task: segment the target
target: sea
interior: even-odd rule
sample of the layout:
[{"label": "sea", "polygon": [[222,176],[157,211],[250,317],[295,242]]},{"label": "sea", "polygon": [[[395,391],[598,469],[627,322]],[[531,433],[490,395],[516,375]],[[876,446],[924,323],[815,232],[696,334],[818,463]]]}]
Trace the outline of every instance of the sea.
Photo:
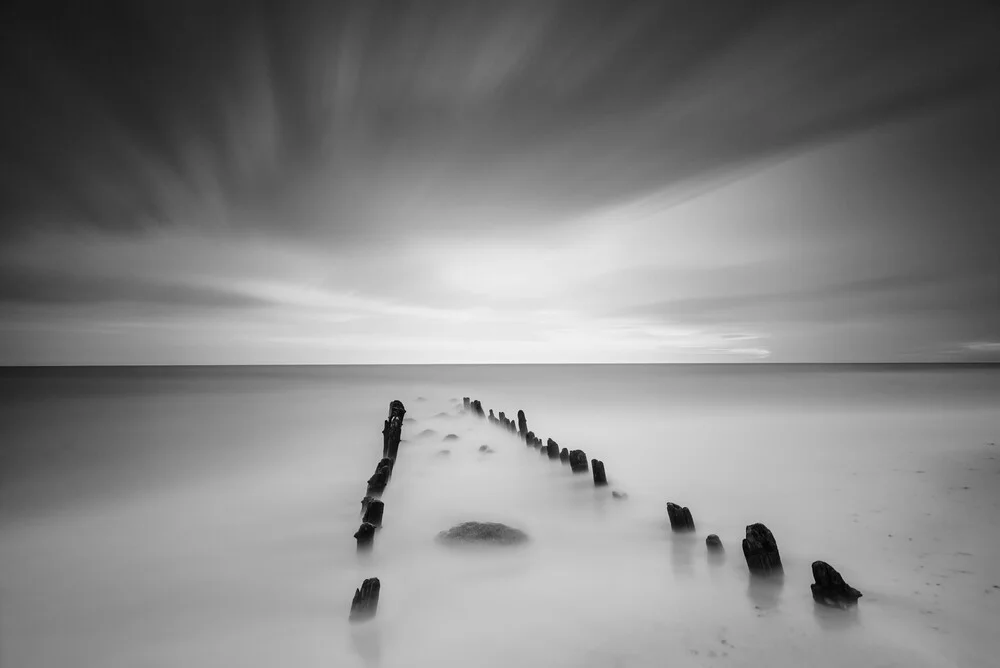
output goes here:
[{"label": "sea", "polygon": [[[971,667],[1000,665],[1000,365],[747,365],[594,365],[11,368],[0,370],[0,662],[2,668],[546,667],[745,666]],[[392,399],[405,404],[402,440],[372,552],[359,555],[354,538],[368,481],[382,455],[382,429]],[[532,432],[604,462],[610,485],[603,487],[463,408],[464,396],[512,419],[522,409]],[[438,533],[464,521],[502,522],[530,536],[522,546],[455,547],[435,540]],[[747,524],[763,523],[774,533],[785,568],[782,578],[750,577],[741,546]],[[846,611],[817,604],[811,596],[811,563],[825,560],[864,596]],[[364,624],[348,622],[352,596],[365,578],[381,580],[377,616]],[[687,534],[670,531],[666,502],[690,507],[697,529]],[[713,558],[705,546],[708,533],[720,536],[726,552]]]}]

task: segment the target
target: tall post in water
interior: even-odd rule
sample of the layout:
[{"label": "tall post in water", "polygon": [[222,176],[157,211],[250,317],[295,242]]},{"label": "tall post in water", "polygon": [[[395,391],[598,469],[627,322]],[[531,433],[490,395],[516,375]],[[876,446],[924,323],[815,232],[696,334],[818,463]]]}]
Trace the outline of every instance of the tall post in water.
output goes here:
[{"label": "tall post in water", "polygon": [[394,400],[390,403],[389,410],[389,416],[384,425],[383,434],[384,439],[383,450],[383,458],[395,460],[397,455],[401,434],[401,429],[402,421],[406,411],[404,406],[400,400]]},{"label": "tall post in water", "polygon": [[352,602],[349,620],[352,622],[361,622],[369,620],[376,616],[380,590],[380,580],[376,577],[364,580],[360,588],[356,589]]},{"label": "tall post in water", "polygon": [[470,410],[471,406],[470,398],[468,397],[463,397],[463,407],[464,411],[468,412]]},{"label": "tall post in water", "polygon": [[602,460],[592,459],[591,464],[592,465],[593,477],[595,486],[604,486],[608,485],[604,465]]}]

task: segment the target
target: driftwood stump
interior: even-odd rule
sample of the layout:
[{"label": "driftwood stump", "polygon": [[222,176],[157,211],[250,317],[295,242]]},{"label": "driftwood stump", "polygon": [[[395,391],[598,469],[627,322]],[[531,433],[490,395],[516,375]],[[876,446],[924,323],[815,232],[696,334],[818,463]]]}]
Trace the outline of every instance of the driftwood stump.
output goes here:
[{"label": "driftwood stump", "polygon": [[671,526],[672,531],[695,531],[695,526],[691,512],[687,507],[683,507],[672,502],[667,502],[667,511]]},{"label": "driftwood stump", "polygon": [[356,590],[352,602],[349,620],[352,622],[364,622],[376,616],[380,592],[380,582],[378,578],[370,578],[364,580],[360,588]]},{"label": "driftwood stump", "polygon": [[858,599],[863,596],[861,592],[847,584],[839,572],[824,561],[815,561],[812,565],[812,570],[815,581],[811,588],[814,600],[822,604],[842,608],[846,608],[856,604]]},{"label": "driftwood stump", "polygon": [[547,442],[546,448],[549,459],[558,459],[560,450],[558,445],[553,439],[549,438]]},{"label": "driftwood stump", "polygon": [[592,459],[591,464],[592,465],[593,477],[595,486],[605,486],[608,484],[604,465],[602,461],[596,459]]},{"label": "driftwood stump", "polygon": [[746,527],[746,537],[742,542],[743,550],[750,573],[757,575],[766,575],[784,573],[776,541],[770,530],[764,524],[756,523]]},{"label": "driftwood stump", "polygon": [[377,528],[381,528],[384,509],[384,504],[381,500],[375,499],[368,503],[363,518],[363,522],[368,523]]},{"label": "driftwood stump", "polygon": [[362,522],[359,529],[354,535],[354,536],[357,541],[357,549],[359,552],[366,551],[370,551],[373,547],[375,532],[376,527],[370,523],[366,522]]},{"label": "driftwood stump", "polygon": [[383,458],[395,460],[397,455],[401,434],[401,426],[406,411],[401,401],[395,400],[390,403],[389,410],[389,418],[385,420],[383,432],[384,441],[383,450]]},{"label": "driftwood stump", "polygon": [[529,432],[528,431],[526,419],[525,414],[523,410],[519,410],[517,415],[518,427],[518,434],[522,440],[526,440],[526,437]]},{"label": "driftwood stump", "polygon": [[588,471],[588,465],[586,453],[581,450],[574,450],[569,452],[569,462],[573,473],[582,473]]}]

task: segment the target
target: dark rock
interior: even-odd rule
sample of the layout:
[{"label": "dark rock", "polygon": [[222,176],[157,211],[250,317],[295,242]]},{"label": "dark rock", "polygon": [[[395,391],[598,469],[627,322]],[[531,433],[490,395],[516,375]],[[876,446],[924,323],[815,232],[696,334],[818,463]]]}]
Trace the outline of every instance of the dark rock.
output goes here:
[{"label": "dark rock", "polygon": [[426,429],[424,430],[418,434],[418,437],[423,437],[430,436],[436,434],[436,432],[432,429]]},{"label": "dark rock", "polygon": [[363,522],[358,530],[354,535],[357,541],[357,551],[370,551],[373,547],[375,532],[375,526],[367,522]]},{"label": "dark rock", "polygon": [[437,452],[437,455],[440,456],[450,455],[450,450],[446,449],[442,449]]},{"label": "dark rock", "polygon": [[397,455],[400,440],[402,423],[406,411],[402,403],[398,400],[395,400],[390,403],[389,410],[389,418],[385,421],[383,432],[384,441],[383,448],[383,458],[395,459]]},{"label": "dark rock", "polygon": [[602,461],[596,459],[592,459],[591,464],[592,465],[593,477],[595,486],[607,486],[607,481],[604,465]]},{"label": "dark rock", "polygon": [[764,524],[756,523],[746,527],[746,537],[742,542],[743,550],[750,573],[758,575],[766,575],[784,573],[776,541],[770,530]]},{"label": "dark rock", "polygon": [[580,450],[574,450],[569,452],[569,462],[573,473],[579,473],[586,472],[589,468],[585,451]]},{"label": "dark rock", "polygon": [[463,408],[465,411],[469,411],[471,407],[470,397],[463,397]]},{"label": "dark rock", "polygon": [[547,441],[547,446],[546,446],[548,457],[551,459],[555,459],[559,458],[559,452],[560,450],[558,445],[553,439],[549,438]]},{"label": "dark rock", "polygon": [[535,446],[535,437],[534,432],[530,431],[525,435],[525,442],[527,446]]},{"label": "dark rock", "polygon": [[682,507],[672,502],[667,502],[667,511],[671,526],[672,531],[695,531],[695,525],[690,510],[686,507]]},{"label": "dark rock", "polygon": [[612,491],[612,497],[618,499],[624,499],[628,498],[628,497],[627,493],[616,491]]},{"label": "dark rock", "polygon": [[517,415],[518,425],[518,432],[522,440],[526,439],[526,435],[529,433],[528,431],[526,419],[525,414],[523,410],[519,410]]},{"label": "dark rock", "polygon": [[442,439],[445,441],[451,441],[458,440],[459,436],[453,433],[449,433]]},{"label": "dark rock", "polygon": [[824,561],[815,561],[812,565],[812,570],[815,581],[811,588],[814,600],[822,604],[834,607],[845,608],[856,604],[858,599],[862,596],[861,592],[846,583],[840,573]]},{"label": "dark rock", "polygon": [[706,543],[707,547],[710,552],[719,552],[724,551],[723,545],[718,535],[714,534],[709,534],[706,539]]},{"label": "dark rock", "polygon": [[479,452],[483,453],[487,453],[487,454],[495,452],[494,450],[487,445],[484,444],[479,447]]},{"label": "dark rock", "polygon": [[350,616],[349,618],[351,622],[364,622],[376,616],[380,592],[380,582],[378,578],[371,578],[364,580],[360,588],[356,590],[352,602]]},{"label": "dark rock", "polygon": [[384,509],[384,503],[380,500],[376,499],[369,502],[365,510],[363,521],[372,525],[377,528],[381,527]]},{"label": "dark rock", "polygon": [[564,463],[569,463],[569,459],[570,455],[568,448],[562,448],[560,455],[560,460]]},{"label": "dark rock", "polygon": [[448,530],[439,533],[437,537],[438,541],[455,544],[474,543],[480,543],[502,545],[512,545],[524,543],[528,540],[528,536],[522,531],[500,523],[466,522],[455,526]]},{"label": "dark rock", "polygon": [[420,396],[416,398],[416,401],[421,402],[426,401],[425,397],[421,396]]}]

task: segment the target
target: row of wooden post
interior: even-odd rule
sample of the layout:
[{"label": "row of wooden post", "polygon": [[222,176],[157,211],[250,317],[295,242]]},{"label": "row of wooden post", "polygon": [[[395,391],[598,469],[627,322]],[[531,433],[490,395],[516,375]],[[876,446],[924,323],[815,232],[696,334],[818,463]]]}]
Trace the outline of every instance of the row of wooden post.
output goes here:
[{"label": "row of wooden post", "polygon": [[[357,542],[357,552],[366,553],[373,549],[376,530],[381,528],[384,511],[384,503],[381,498],[390,482],[399,447],[403,420],[406,410],[401,401],[395,400],[389,404],[389,414],[384,423],[382,458],[376,466],[375,473],[368,479],[366,492],[361,502],[362,523],[354,536]],[[350,622],[361,622],[373,618],[377,612],[381,584],[377,577],[365,579],[354,595],[350,615]]]},{"label": "row of wooden post", "polygon": [[[581,450],[560,449],[558,443],[549,437],[543,445],[542,439],[529,430],[523,409],[518,411],[516,426],[502,411],[495,418],[492,409],[485,415],[480,401],[463,397],[463,408],[516,435],[530,447],[537,448],[550,459],[559,459],[564,463],[568,463],[575,474],[588,471],[586,454]],[[752,577],[765,577],[783,574],[783,568],[776,541],[772,533],[764,524],[754,523],[746,527],[746,534],[742,542],[743,553]],[[824,561],[816,561],[811,565],[815,582],[811,587],[814,599],[823,604],[844,607],[855,604],[862,595],[858,590],[846,584],[839,572]],[[695,524],[690,509],[668,501],[667,512],[672,531],[679,532],[695,532]],[[601,460],[591,459],[591,466],[595,487],[608,485],[604,464]],[[717,554],[724,551],[721,539],[715,533],[706,536],[706,544],[709,551]],[[625,494],[614,492],[615,498],[624,498]]]}]

